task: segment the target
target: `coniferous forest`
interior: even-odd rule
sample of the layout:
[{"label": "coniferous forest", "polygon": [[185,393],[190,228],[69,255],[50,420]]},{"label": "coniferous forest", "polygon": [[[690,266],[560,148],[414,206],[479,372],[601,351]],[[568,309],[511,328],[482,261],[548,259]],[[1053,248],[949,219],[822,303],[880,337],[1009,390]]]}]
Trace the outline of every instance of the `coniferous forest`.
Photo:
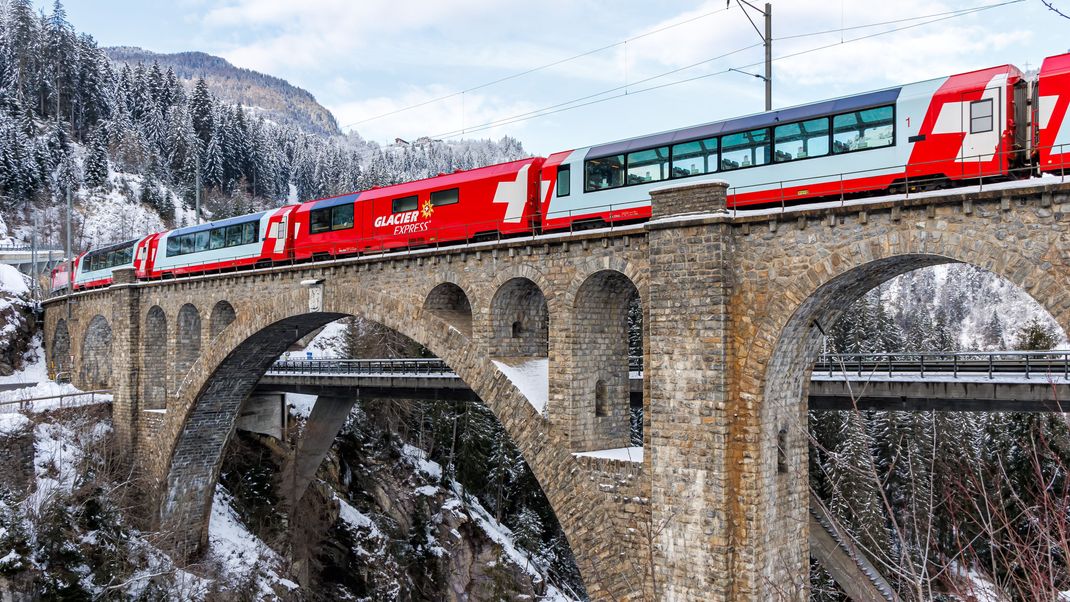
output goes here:
[{"label": "coniferous forest", "polygon": [[[75,209],[71,234],[75,251],[194,221],[195,184],[200,180],[203,216],[217,218],[519,158],[527,154],[518,140],[417,141],[383,146],[354,134],[331,135],[265,119],[259,111],[223,100],[204,78],[186,78],[157,63],[115,63],[90,35],[76,31],[58,0],[48,11],[37,11],[29,0],[0,0],[0,242],[63,244],[66,195],[70,192]],[[905,600],[1070,600],[1070,431],[1065,414],[842,411],[810,413],[809,483]],[[538,484],[493,415],[477,402],[362,403],[335,448],[325,481],[380,526],[359,533],[325,526],[317,534],[328,544],[311,560],[337,594],[377,597],[400,592],[414,600],[446,582],[427,539],[439,516],[415,503],[405,516],[391,515],[381,507],[384,483],[412,483],[412,475],[391,474],[412,451],[443,468],[436,481],[445,494],[478,501],[494,518],[512,529],[515,545],[559,585],[583,593],[570,552]],[[829,332],[827,351],[844,353],[1049,349],[1067,343],[1054,321],[1023,292],[970,265],[913,271],[870,292],[851,307]],[[28,560],[18,565],[0,560],[0,576],[36,584],[47,594],[78,591],[81,567],[104,553],[65,548],[75,533],[109,533],[108,576],[121,576],[134,535],[108,496],[92,483],[82,483],[76,503],[26,519],[13,492],[0,492],[0,542]],[[260,525],[259,535],[284,549],[295,542],[271,540],[282,523],[273,507],[269,445],[242,437],[228,455],[222,479],[246,524]],[[335,347],[340,356],[425,354],[418,345],[372,324],[349,321]],[[811,569],[811,600],[847,599],[816,562]],[[632,354],[641,354],[641,308],[630,312]],[[510,575],[494,574],[493,591],[508,592]],[[633,414],[633,443],[641,445],[641,411]],[[338,501],[321,490],[323,508]]]}]

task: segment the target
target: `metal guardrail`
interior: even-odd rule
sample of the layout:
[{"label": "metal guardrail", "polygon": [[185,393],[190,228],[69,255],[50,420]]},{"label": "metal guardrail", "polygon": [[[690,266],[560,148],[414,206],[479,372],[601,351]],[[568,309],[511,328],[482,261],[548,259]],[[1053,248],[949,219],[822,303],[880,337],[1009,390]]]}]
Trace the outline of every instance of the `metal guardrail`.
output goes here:
[{"label": "metal guardrail", "polygon": [[[89,395],[89,405],[95,404],[97,395],[112,395],[111,389],[102,389],[96,390],[41,397],[12,400],[0,402],[0,408],[4,408],[17,405],[19,410],[32,409],[33,403],[44,401],[59,400],[59,410],[68,407],[64,400],[71,400],[83,398]],[[78,405],[87,405],[79,403]]]},{"label": "metal guardrail", "polygon": [[[442,360],[437,358],[407,358],[403,359],[324,359],[302,360],[279,360],[268,370],[269,374],[316,375],[324,374],[333,375],[394,375],[398,374],[433,375],[455,375],[454,371]],[[641,372],[643,367],[643,357],[629,357],[629,370],[633,372]]]},{"label": "metal guardrail", "polygon": [[[1026,379],[1034,377],[1060,376],[1070,380],[1070,350],[1063,351],[935,352],[871,353],[851,354],[822,354],[813,370],[817,374],[827,374],[830,378],[839,375],[869,376],[877,374],[892,376],[896,374],[914,374],[923,379],[929,374],[984,375],[992,379],[998,374],[1024,375]],[[268,372],[277,375],[296,375],[455,375],[454,371],[442,360],[437,358],[406,358],[402,359],[336,359],[282,360],[275,363]],[[629,357],[629,371],[643,372],[643,357]]]},{"label": "metal guardrail", "polygon": [[1056,351],[942,352],[865,353],[857,354],[823,354],[814,369],[814,373],[827,373],[830,378],[838,375],[853,374],[859,377],[878,374],[892,376],[898,373],[913,373],[924,379],[927,373],[983,375],[993,380],[997,374],[1020,374],[1026,378],[1056,376],[1070,379],[1070,351]]}]

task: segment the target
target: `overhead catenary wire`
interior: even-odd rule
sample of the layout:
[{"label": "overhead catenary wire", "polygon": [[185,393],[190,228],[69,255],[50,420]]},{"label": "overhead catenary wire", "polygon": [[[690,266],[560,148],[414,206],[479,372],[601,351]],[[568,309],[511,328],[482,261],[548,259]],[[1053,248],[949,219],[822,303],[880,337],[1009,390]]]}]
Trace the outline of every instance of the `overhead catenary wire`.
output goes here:
[{"label": "overhead catenary wire", "polygon": [[698,15],[651,30],[631,37],[624,40],[589,50],[505,76],[475,86],[386,112],[341,126],[342,129],[369,122],[460,96],[478,90],[544,70],[620,46],[625,46],[629,43],[647,37],[721,13],[728,12],[729,8],[723,8]]},{"label": "overhead catenary wire", "polygon": [[[451,138],[592,105],[623,97],[691,82],[762,65],[761,61],[638,89],[633,86],[655,80],[739,53],[762,45],[754,44],[685,66],[666,71],[622,86],[618,86],[530,111],[509,116],[460,129],[443,132],[429,137],[436,139]],[[1000,3],[935,14],[936,18],[888,30],[860,36],[774,57],[773,61],[788,59],[855,42],[927,25],[1021,2],[1026,0],[1008,0]],[[810,37],[839,32],[837,29],[790,36],[794,38]],[[887,24],[880,23],[846,28],[856,29]],[[916,20],[924,16],[893,21],[900,22]]]}]

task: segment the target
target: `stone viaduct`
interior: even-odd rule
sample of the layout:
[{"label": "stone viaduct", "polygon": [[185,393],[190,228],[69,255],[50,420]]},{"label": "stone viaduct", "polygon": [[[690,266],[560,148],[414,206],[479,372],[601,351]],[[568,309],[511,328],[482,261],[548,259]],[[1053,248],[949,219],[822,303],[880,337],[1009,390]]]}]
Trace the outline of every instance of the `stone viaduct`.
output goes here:
[{"label": "stone viaduct", "polygon": [[[949,262],[969,262],[1023,287],[1070,331],[1070,186],[1050,178],[1032,183],[834,203],[739,214],[724,210],[725,184],[681,185],[653,192],[654,219],[640,225],[160,281],[135,282],[131,272],[118,272],[112,287],[51,299],[44,307],[49,361],[83,388],[112,388],[115,434],[145,477],[157,524],[180,554],[195,554],[205,543],[212,496],[224,450],[244,401],[271,363],[290,345],[322,325],[348,315],[382,323],[427,347],[455,371],[500,419],[536,475],[560,520],[594,600],[807,600],[808,592],[807,388],[822,334],[851,302],[881,282],[912,269]],[[627,306],[637,294],[644,312],[644,455],[640,463],[573,455],[628,445]],[[500,365],[547,372],[548,400],[510,378]]]}]

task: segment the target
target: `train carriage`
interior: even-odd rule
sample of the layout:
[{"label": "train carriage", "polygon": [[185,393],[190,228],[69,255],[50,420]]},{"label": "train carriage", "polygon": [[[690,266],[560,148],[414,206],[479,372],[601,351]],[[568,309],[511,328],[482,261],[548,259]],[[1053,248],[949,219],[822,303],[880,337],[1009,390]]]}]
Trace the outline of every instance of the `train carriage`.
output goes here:
[{"label": "train carriage", "polygon": [[649,190],[679,181],[726,180],[729,184],[729,207],[759,206],[888,189],[892,185],[1007,175],[1024,143],[1025,119],[1015,113],[1015,95],[1023,96],[1024,87],[1019,70],[1007,65],[955,76],[625,140],[551,155],[543,165],[542,210],[545,230],[569,227],[580,221],[603,223],[650,218]]},{"label": "train carriage", "polygon": [[1034,143],[1037,153],[1036,161],[1039,169],[1045,172],[1064,172],[1070,168],[1070,120],[1067,115],[1070,104],[1070,53],[1046,58],[1042,64],[1034,91]]},{"label": "train carriage", "polygon": [[303,203],[293,213],[293,255],[295,260],[332,257],[410,247],[451,243],[532,232],[538,224],[538,180],[543,158],[530,158],[341,196]]},{"label": "train carriage", "polygon": [[[139,276],[146,278],[155,278],[202,272],[234,269],[270,264],[272,260],[286,258],[288,254],[284,223],[285,219],[295,207],[289,206],[280,209],[260,212],[173,230],[156,235],[148,244],[148,266]],[[283,239],[280,248],[279,236]]]},{"label": "train carriage", "polygon": [[[112,272],[117,269],[128,268],[135,268],[135,273],[142,268],[145,258],[145,243],[152,235],[137,239],[130,240],[86,252],[77,257],[74,262],[74,270],[73,289],[78,290],[107,286],[111,284],[113,280]],[[54,272],[54,288],[60,275]],[[65,270],[62,276],[67,276]]]}]

